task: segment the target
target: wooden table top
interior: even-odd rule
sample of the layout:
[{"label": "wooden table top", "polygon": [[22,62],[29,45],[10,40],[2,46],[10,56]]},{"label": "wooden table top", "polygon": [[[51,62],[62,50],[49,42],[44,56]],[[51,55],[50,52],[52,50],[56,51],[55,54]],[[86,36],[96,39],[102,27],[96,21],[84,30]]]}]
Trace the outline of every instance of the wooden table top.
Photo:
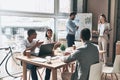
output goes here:
[{"label": "wooden table top", "polygon": [[27,62],[25,63],[30,63],[38,66],[45,67],[52,69],[58,68],[63,66],[68,64],[66,62],[65,64],[62,60],[61,62],[61,59],[59,58],[52,60],[51,59],[51,64],[49,64],[46,62],[33,61],[33,59],[38,58],[40,57],[31,56],[31,58],[27,58],[26,56],[20,55],[22,56],[17,56],[16,59],[23,61]]}]

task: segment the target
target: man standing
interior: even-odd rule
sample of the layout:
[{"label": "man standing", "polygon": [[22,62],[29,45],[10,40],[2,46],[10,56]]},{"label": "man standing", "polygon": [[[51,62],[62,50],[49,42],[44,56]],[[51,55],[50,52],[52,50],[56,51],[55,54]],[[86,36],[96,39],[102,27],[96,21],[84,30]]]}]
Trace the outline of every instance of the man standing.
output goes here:
[{"label": "man standing", "polygon": [[67,42],[68,46],[69,47],[73,46],[75,39],[75,33],[78,28],[78,27],[73,21],[75,18],[76,14],[77,13],[74,12],[70,13],[70,17],[66,24],[67,33],[67,37],[65,38],[67,38]]}]

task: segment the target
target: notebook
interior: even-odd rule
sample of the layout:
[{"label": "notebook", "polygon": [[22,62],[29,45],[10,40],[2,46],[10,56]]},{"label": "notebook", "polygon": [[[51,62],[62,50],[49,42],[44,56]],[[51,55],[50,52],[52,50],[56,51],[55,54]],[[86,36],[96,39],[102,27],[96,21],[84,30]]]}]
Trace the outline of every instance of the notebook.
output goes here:
[{"label": "notebook", "polygon": [[39,51],[38,56],[39,57],[40,57],[43,56],[41,57],[45,56],[52,55],[54,46],[55,43],[51,43],[47,44],[42,44]]}]

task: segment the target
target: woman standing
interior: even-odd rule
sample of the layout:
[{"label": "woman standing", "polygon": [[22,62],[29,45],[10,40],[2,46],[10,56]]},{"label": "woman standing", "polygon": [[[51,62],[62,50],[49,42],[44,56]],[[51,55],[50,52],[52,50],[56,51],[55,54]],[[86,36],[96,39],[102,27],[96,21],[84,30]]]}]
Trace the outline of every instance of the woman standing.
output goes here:
[{"label": "woman standing", "polygon": [[99,17],[98,24],[98,30],[99,36],[98,40],[99,50],[102,50],[106,52],[102,54],[101,53],[99,57],[100,61],[104,61],[105,65],[107,61],[107,45],[109,38],[108,34],[109,35],[110,28],[109,24],[106,19],[106,16],[103,14],[102,13]]}]

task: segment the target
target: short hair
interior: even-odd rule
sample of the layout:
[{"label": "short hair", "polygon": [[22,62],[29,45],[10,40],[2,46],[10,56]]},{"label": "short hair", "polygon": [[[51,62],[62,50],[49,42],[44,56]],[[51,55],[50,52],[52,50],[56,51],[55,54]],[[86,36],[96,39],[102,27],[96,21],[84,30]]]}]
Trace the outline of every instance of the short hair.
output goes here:
[{"label": "short hair", "polygon": [[78,13],[74,12],[72,12],[71,11],[70,16],[74,15],[74,16]]},{"label": "short hair", "polygon": [[81,37],[83,41],[87,41],[90,40],[91,34],[89,29],[87,28],[85,28],[81,30]]},{"label": "short hair", "polygon": [[47,29],[46,32],[45,37],[48,37],[47,32],[49,31],[53,32],[52,29]]},{"label": "short hair", "polygon": [[29,36],[30,36],[34,33],[36,33],[36,30],[34,29],[29,29],[27,33],[28,35]]}]

